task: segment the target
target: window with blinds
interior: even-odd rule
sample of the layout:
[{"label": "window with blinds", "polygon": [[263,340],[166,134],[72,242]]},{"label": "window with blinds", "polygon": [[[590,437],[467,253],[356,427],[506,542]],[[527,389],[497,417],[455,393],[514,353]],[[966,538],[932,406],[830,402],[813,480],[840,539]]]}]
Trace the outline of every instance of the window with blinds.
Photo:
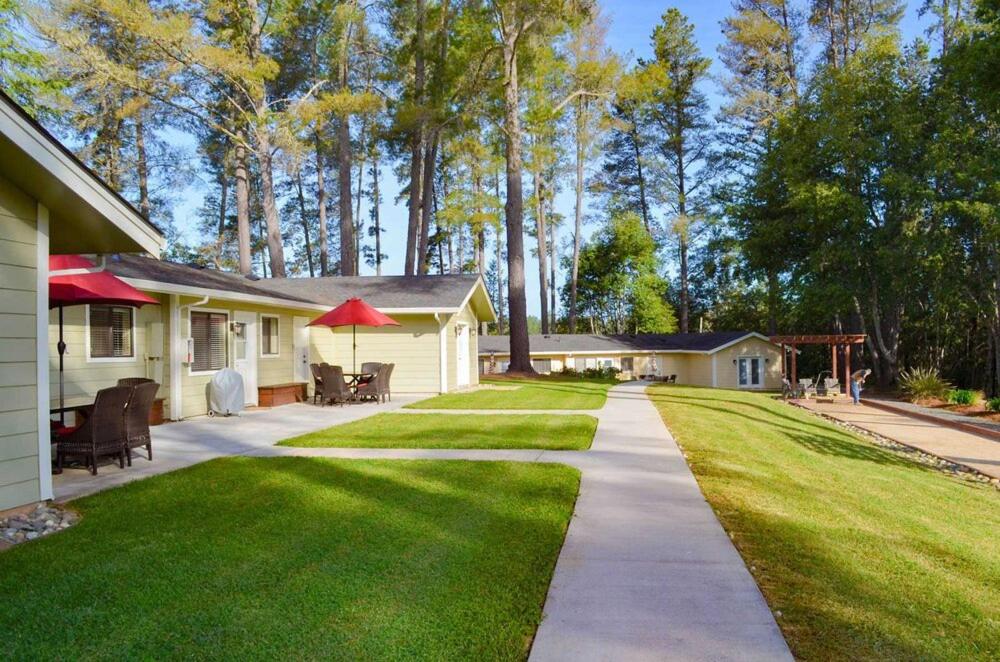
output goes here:
[{"label": "window with blinds", "polygon": [[134,308],[124,306],[93,305],[89,307],[89,330],[90,358],[130,358],[134,356],[133,319]]},{"label": "window with blinds", "polygon": [[191,372],[200,372],[220,370],[226,367],[228,363],[228,332],[228,315],[224,313],[217,313],[198,311],[192,311],[190,315],[191,329],[191,336],[193,340],[193,353],[191,367]]},{"label": "window with blinds", "polygon": [[261,356],[277,356],[279,353],[279,318],[270,316],[261,316]]}]

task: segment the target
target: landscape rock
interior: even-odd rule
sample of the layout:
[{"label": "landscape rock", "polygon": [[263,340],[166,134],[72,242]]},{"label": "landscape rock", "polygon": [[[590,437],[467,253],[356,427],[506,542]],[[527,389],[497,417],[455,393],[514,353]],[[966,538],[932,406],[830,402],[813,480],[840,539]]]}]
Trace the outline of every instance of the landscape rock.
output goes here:
[{"label": "landscape rock", "polygon": [[13,514],[6,517],[0,517],[0,551],[16,544],[53,534],[72,526],[79,518],[75,513],[62,509],[51,504],[42,503],[26,513]]}]

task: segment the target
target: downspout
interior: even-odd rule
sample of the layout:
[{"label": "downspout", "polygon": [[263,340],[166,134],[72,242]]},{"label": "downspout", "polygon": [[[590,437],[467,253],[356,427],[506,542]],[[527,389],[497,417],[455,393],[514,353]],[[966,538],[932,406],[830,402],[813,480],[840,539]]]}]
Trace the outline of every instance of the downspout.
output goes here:
[{"label": "downspout", "polygon": [[180,296],[176,294],[170,294],[170,419],[178,421],[183,419],[182,402],[182,365],[187,349],[187,338],[182,337],[181,332],[182,314],[184,310],[203,305],[210,300],[210,296],[205,296],[200,300],[181,306],[179,302]]}]

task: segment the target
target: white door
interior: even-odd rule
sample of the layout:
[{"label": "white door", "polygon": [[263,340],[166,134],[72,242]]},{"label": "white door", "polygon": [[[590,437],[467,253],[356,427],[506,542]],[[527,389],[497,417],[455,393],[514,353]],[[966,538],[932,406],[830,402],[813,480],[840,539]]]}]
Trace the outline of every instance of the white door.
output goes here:
[{"label": "white door", "polygon": [[300,382],[309,382],[311,378],[309,365],[310,353],[310,330],[308,326],[309,318],[303,317],[294,317],[293,322],[294,344],[293,358],[294,364],[293,368],[294,380]]},{"label": "white door", "polygon": [[232,335],[233,349],[233,368],[242,375],[244,382],[244,392],[246,404],[256,406],[258,402],[257,363],[257,314],[243,311],[235,311]]},{"label": "white door", "polygon": [[763,359],[759,357],[745,357],[738,359],[738,384],[740,388],[760,388],[763,384]]},{"label": "white door", "polygon": [[457,370],[457,379],[456,383],[458,387],[468,386],[470,382],[470,330],[468,325],[462,324],[457,324],[457,340],[456,344],[457,358],[456,362]]}]

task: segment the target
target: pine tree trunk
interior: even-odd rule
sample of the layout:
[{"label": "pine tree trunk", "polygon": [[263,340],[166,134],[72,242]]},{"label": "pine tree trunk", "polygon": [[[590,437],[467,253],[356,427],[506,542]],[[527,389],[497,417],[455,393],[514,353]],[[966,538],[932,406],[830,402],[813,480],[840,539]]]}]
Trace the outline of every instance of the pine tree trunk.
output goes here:
[{"label": "pine tree trunk", "polygon": [[366,130],[366,122],[363,122],[361,133],[361,148],[358,161],[358,180],[357,185],[354,232],[355,256],[354,274],[360,274],[360,269],[362,246],[362,234],[364,227],[361,214],[363,190],[364,158],[364,142]]},{"label": "pine tree trunk", "polygon": [[[254,102],[254,111],[261,124],[255,128],[256,149],[260,170],[263,214],[267,230],[266,237],[272,278],[282,278],[286,277],[281,231],[274,190],[271,146],[269,130],[265,120],[268,112],[267,93],[263,87]],[[262,52],[262,30],[258,4],[257,0],[247,0],[247,9],[250,19],[250,30],[247,41],[248,55],[250,61],[256,63]]]},{"label": "pine tree trunk", "polygon": [[322,143],[318,130],[315,135],[315,156],[317,175],[317,203],[318,207],[320,275],[325,276],[330,275],[329,260],[329,247],[324,169],[325,165],[322,154]]},{"label": "pine tree trunk", "polygon": [[373,162],[372,206],[373,222],[375,238],[375,260],[376,276],[382,276],[382,269],[381,236],[380,211],[380,194],[379,189],[380,171],[377,157]]},{"label": "pine tree trunk", "polygon": [[305,201],[301,176],[301,172],[296,172],[296,178],[297,196],[300,209],[300,220],[303,231],[306,256],[308,269],[310,277],[314,277],[315,275],[308,216],[306,212]]},{"label": "pine tree trunk", "polygon": [[556,296],[557,290],[556,285],[557,255],[557,246],[555,234],[555,223],[548,223],[549,236],[549,240],[548,244],[551,252],[549,284],[550,304],[550,332],[554,332],[556,327]]},{"label": "pine tree trunk", "polygon": [[352,158],[350,140],[350,129],[349,120],[346,116],[339,119],[337,125],[337,163],[338,177],[340,240],[340,276],[355,276],[354,225],[352,215]]},{"label": "pine tree trunk", "polygon": [[142,216],[148,220],[150,217],[151,207],[148,184],[148,162],[145,144],[145,135],[143,115],[143,111],[139,110],[136,115],[135,122],[135,134],[137,157],[137,172],[139,192],[140,196],[139,203],[139,210]]},{"label": "pine tree trunk", "polygon": [[439,134],[437,130],[431,130],[427,138],[423,160],[424,169],[423,174],[423,182],[421,187],[422,195],[422,206],[417,261],[417,270],[420,275],[427,274],[429,263],[429,232],[432,215],[432,201],[434,193],[434,177],[438,146]]},{"label": "pine tree trunk", "polygon": [[546,335],[550,333],[548,310],[548,295],[547,234],[544,199],[545,193],[545,188],[540,172],[534,172],[534,184],[536,204],[536,229],[539,275],[540,314],[541,332]]},{"label": "pine tree trunk", "polygon": [[577,317],[577,291],[581,242],[583,209],[584,163],[583,134],[585,122],[583,117],[584,103],[582,99],[577,101],[576,124],[576,164],[574,237],[571,270],[569,322],[569,333],[576,333]]},{"label": "pine tree trunk", "polygon": [[409,197],[407,237],[404,271],[405,275],[412,275],[416,273],[422,202],[424,135],[423,102],[425,79],[424,37],[425,27],[425,0],[415,0],[416,21],[413,48],[414,52],[414,104],[418,109],[418,118],[411,137],[409,179]]},{"label": "pine tree trunk", "polygon": [[517,35],[505,35],[503,51],[504,63],[504,124],[506,135],[506,201],[505,206],[508,278],[508,317],[510,329],[510,363],[507,371],[517,373],[534,373],[530,358],[530,344],[527,321],[523,241],[522,136],[520,121],[520,102],[517,57]]},{"label": "pine tree trunk", "polygon": [[[238,141],[235,147],[235,169],[236,191],[237,226],[239,262],[239,270],[241,274],[249,276],[252,272],[252,259],[250,235],[250,214],[249,187],[246,148],[244,144]],[[237,136],[242,139],[242,130]]]},{"label": "pine tree trunk", "polygon": [[274,191],[271,146],[267,127],[260,127],[257,138],[257,155],[260,166],[261,186],[263,213],[267,231],[267,241],[271,278],[285,278],[286,274],[281,231]]}]

